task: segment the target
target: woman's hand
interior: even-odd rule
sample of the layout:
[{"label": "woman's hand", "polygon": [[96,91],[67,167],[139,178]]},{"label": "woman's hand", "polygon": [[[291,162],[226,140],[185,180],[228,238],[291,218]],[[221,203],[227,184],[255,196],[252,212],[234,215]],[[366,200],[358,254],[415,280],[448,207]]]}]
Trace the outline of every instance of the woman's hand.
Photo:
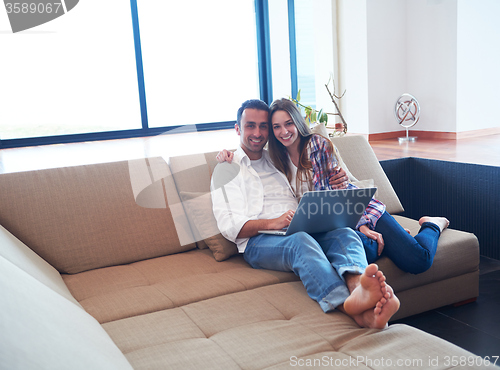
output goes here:
[{"label": "woman's hand", "polygon": [[335,174],[329,178],[329,185],[334,189],[343,189],[347,188],[349,179],[344,169],[340,167],[335,167]]},{"label": "woman's hand", "polygon": [[359,229],[359,231],[369,238],[377,241],[378,245],[378,253],[377,251],[378,256],[380,256],[382,252],[384,247],[384,243],[382,235],[379,233],[370,229],[367,225],[362,225]]},{"label": "woman's hand", "polygon": [[219,163],[228,162],[229,164],[232,162],[234,155],[234,153],[229,151],[225,149],[224,149],[217,154],[216,158]]}]

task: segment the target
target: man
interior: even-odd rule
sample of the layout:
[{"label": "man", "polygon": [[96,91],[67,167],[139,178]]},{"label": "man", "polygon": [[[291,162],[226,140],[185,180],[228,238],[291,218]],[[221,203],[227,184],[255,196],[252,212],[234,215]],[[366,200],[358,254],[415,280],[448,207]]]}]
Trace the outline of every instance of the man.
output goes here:
[{"label": "man", "polygon": [[337,309],[353,318],[361,327],[384,328],[390,318],[399,308],[399,301],[394,295],[391,287],[385,283],[385,277],[375,264],[368,266],[363,246],[357,234],[348,227],[312,236],[302,231],[289,236],[279,236],[259,234],[259,230],[281,229],[289,225],[298,203],[286,177],[274,167],[264,147],[269,137],[268,105],[259,100],[250,100],[243,103],[237,114],[236,132],[240,137],[240,147],[235,153],[232,163],[222,163],[217,166],[212,179],[212,189],[213,211],[222,235],[237,244],[239,251],[253,268],[259,268],[283,271],[292,271],[299,276],[310,297],[318,302],[325,313]]}]

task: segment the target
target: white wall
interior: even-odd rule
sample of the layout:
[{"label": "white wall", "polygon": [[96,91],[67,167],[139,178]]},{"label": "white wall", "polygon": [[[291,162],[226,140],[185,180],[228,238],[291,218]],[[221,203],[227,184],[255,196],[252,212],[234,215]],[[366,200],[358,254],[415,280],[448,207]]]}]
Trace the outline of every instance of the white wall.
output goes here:
[{"label": "white wall", "polygon": [[420,120],[412,129],[427,131],[456,132],[457,49],[457,0],[425,0],[408,0],[407,5],[407,40],[408,44],[407,57],[407,86],[408,92],[416,97],[420,104],[421,110]]},{"label": "white wall", "polygon": [[458,28],[457,67],[458,71],[457,90],[457,132],[496,127],[500,127],[500,121],[497,114],[499,102],[500,72],[500,0],[458,0]]},{"label": "white wall", "polygon": [[394,107],[397,100],[407,89],[407,55],[411,46],[408,42],[406,23],[407,19],[406,14],[407,2],[399,0],[381,0],[377,1],[367,1],[368,24],[368,61],[369,109],[369,133],[397,131],[402,130],[395,118]]},{"label": "white wall", "polygon": [[369,127],[368,100],[368,80],[367,17],[366,0],[338,0],[339,44],[339,87],[340,92],[346,91],[345,97],[341,99],[340,104],[341,111],[347,123],[349,132],[360,133],[368,133]]},{"label": "white wall", "polygon": [[340,72],[341,86],[348,90],[341,107],[351,132],[369,134],[402,130],[396,122],[393,111],[396,99],[405,92],[412,94],[418,99],[421,107],[421,119],[413,129],[426,131],[457,132],[496,127],[500,126],[496,121],[497,89],[500,84],[500,39],[500,1],[496,0],[336,0],[339,13]]}]

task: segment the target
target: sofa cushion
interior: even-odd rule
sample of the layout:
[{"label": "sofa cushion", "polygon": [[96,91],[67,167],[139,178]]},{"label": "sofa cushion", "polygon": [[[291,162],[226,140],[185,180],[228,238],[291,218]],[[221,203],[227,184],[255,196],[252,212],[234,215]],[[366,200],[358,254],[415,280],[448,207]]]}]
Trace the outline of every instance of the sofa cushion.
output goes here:
[{"label": "sofa cushion", "polygon": [[[391,260],[386,257],[379,258],[376,262],[387,277],[387,281],[393,287],[401,302],[400,310],[393,316],[392,321],[418,313],[477,297],[479,293],[478,289],[479,271],[479,243],[474,234],[451,229],[444,230],[439,240],[437,250],[433,264],[429,270],[417,275],[406,273],[397,268]],[[393,217],[404,227],[409,229],[412,235],[416,235],[420,227],[418,221],[396,215]]]},{"label": "sofa cushion", "polygon": [[[223,262],[216,262],[210,250],[195,250],[120,266],[115,266],[81,273],[74,275],[63,275],[64,281],[80,304],[101,323],[176,307],[222,295],[286,281],[294,281],[298,279],[293,273],[251,269],[239,254]],[[402,299],[401,308],[396,317],[400,318],[412,314],[477,296],[477,277],[479,262],[479,252],[477,240],[474,235],[447,228],[441,237],[433,266],[426,272],[416,275],[402,272],[386,256],[376,261],[397,293],[408,292],[410,297],[419,297],[409,305]],[[400,223],[416,234],[419,228],[418,221],[398,216],[394,216]],[[444,301],[435,297],[431,299],[424,299],[429,293],[413,291],[431,284],[433,288],[427,290],[433,292],[440,291]],[[460,286],[465,295],[459,295],[449,287]],[[432,308],[426,304],[430,301],[438,305]],[[454,302],[452,297],[459,297]]]},{"label": "sofa cushion", "polygon": [[115,266],[69,275],[62,276],[70,291],[82,306],[101,323],[176,307],[222,295],[276,283],[298,280],[297,276],[290,272],[284,272],[252,269],[239,255],[219,263],[214,259],[211,250],[195,250],[120,266]]},{"label": "sofa cushion", "polygon": [[391,184],[368,142],[364,136],[359,135],[347,136],[332,138],[332,142],[338,149],[351,172],[359,180],[373,179],[375,185],[378,189],[375,197],[385,204],[389,213],[394,214],[403,212],[404,210]]},{"label": "sofa cushion", "polygon": [[0,256],[0,290],[2,295],[0,303],[1,308],[0,327],[0,368],[5,369],[85,369],[132,369],[129,363],[97,321],[82,309],[32,276]]},{"label": "sofa cushion", "polygon": [[[300,281],[272,285],[222,296],[190,304],[183,307],[111,322],[104,324],[104,328],[122,351],[135,369],[143,369],[159,367],[166,368],[263,369],[328,367],[366,369],[381,369],[391,367],[398,361],[412,360],[415,368],[426,368],[429,358],[442,357],[444,352],[448,356],[475,356],[470,353],[445,341],[405,325],[393,325],[384,330],[362,329],[349,317],[339,312],[323,313],[318,304],[309,298]],[[315,360],[316,366],[308,365],[307,361]],[[443,369],[448,368],[442,363],[435,368]],[[200,359],[205,359],[207,363],[200,365]],[[393,365],[388,367],[386,361],[391,361]],[[407,364],[400,367],[413,367]],[[382,357],[386,363],[381,365]]]},{"label": "sofa cushion", "polygon": [[[177,188],[179,192],[191,192],[208,193],[210,190],[210,183],[213,170],[217,163],[216,156],[217,152],[210,152],[208,153],[203,153],[173,157],[169,157],[169,166]],[[207,244],[194,227],[193,233],[196,239],[197,246],[201,249],[208,248]]]},{"label": "sofa cushion", "polygon": [[[172,201],[182,209],[172,178],[168,176],[168,167],[164,161],[161,170],[156,170],[150,161],[139,160],[6,174],[0,175],[0,223],[15,236],[60,272],[74,273],[106,266],[122,264],[183,251],[195,248],[192,235],[184,214],[183,232],[178,232],[168,203],[169,193],[178,197]],[[136,201],[131,178],[139,178],[146,184],[162,184],[163,207],[156,208],[141,206]],[[152,176],[158,172],[167,180],[157,180]],[[179,235],[189,235],[181,242]],[[142,173],[142,177],[135,174]]]},{"label": "sofa cushion", "polygon": [[213,214],[212,207],[211,192],[205,193],[201,192],[180,192],[180,196],[192,227],[195,234],[200,236],[213,253],[214,257],[217,261],[222,261],[238,253],[236,244],[224,238],[217,227],[217,223]]},{"label": "sofa cushion", "polygon": [[[469,273],[479,271],[479,244],[477,238],[474,234],[447,228],[442,233],[439,239],[437,249],[432,266],[428,270],[423,273],[415,275],[401,271],[386,256],[377,261],[381,270],[385,273],[396,292],[402,291],[451,278]],[[420,228],[418,221],[396,215],[393,217],[404,227],[410,230],[412,235],[416,235]],[[477,287],[477,281],[471,281],[471,284]]]}]

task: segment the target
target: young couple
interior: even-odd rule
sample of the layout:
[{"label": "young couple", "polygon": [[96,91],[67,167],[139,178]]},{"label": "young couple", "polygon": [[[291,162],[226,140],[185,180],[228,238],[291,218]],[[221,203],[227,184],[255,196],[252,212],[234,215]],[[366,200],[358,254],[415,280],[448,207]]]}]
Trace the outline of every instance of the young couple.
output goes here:
[{"label": "young couple", "polygon": [[[349,228],[339,229],[325,233],[310,235],[300,232],[287,237],[259,234],[257,230],[278,229],[288,226],[298,203],[296,197],[309,188],[320,190],[345,181],[345,172],[341,171],[334,176],[336,163],[333,146],[328,140],[317,135],[312,135],[294,104],[286,99],[273,103],[270,110],[266,104],[256,99],[244,102],[238,111],[235,129],[240,138],[240,148],[231,156],[232,164],[227,163],[219,164],[214,171],[212,182],[216,181],[217,177],[227,177],[227,173],[237,173],[233,180],[224,185],[223,189],[212,190],[213,209],[220,231],[228,239],[236,243],[240,252],[252,267],[295,272],[303,283],[309,296],[317,301],[325,313],[336,309],[349,315],[362,327],[384,328],[391,317],[399,308],[399,301],[385,281],[385,277],[375,264],[369,264],[359,235]],[[366,242],[382,243],[383,239],[373,230],[383,216],[385,208],[380,202],[373,200],[359,225],[362,236],[364,227],[371,232],[366,235]],[[422,234],[425,229],[440,230],[448,225],[446,221],[430,219],[422,220]],[[263,149],[269,138],[270,154]],[[238,166],[237,172],[230,166]]]},{"label": "young couple", "polygon": [[[270,121],[269,136],[269,154],[274,166],[286,176],[298,198],[307,190],[324,190],[338,188],[357,188],[349,183],[345,171],[339,167],[339,162],[336,155],[336,150],[330,140],[317,134],[312,134],[296,105],[288,99],[281,99],[273,102],[270,108],[269,117]],[[385,211],[385,205],[373,198],[356,227],[357,232],[363,242],[368,262],[374,262],[383,255],[389,257],[401,270],[415,274],[422,273],[431,267],[437,248],[438,240],[442,231],[449,225],[449,221],[442,217],[422,217],[419,221],[421,228],[416,236],[412,237],[407,230],[403,229],[391,215]],[[233,153],[223,150],[218,156],[219,161],[231,161]]]}]

